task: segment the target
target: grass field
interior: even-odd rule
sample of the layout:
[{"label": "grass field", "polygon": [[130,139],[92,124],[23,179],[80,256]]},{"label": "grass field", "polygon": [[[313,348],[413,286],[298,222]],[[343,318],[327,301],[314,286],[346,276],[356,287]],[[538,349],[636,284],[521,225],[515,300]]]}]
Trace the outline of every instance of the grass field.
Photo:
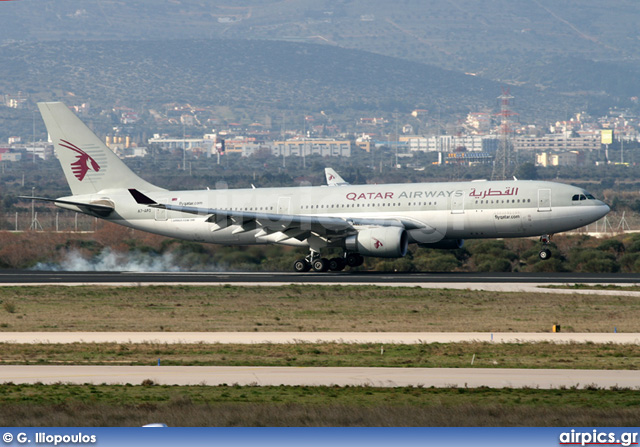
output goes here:
[{"label": "grass field", "polygon": [[640,346],[629,344],[604,344],[582,343],[560,344],[548,343],[516,344],[470,342],[446,344],[438,343],[413,345],[347,344],[331,343],[313,344],[303,343],[281,344],[187,344],[181,345],[144,343],[140,344],[92,343],[56,344],[0,344],[0,364],[155,365],[160,358],[162,365],[223,366],[275,366],[410,367],[469,367],[473,357],[473,366],[479,368],[551,368],[640,370]]},{"label": "grass field", "polygon": [[554,324],[560,324],[565,332],[613,332],[614,326],[620,332],[640,332],[640,300],[633,297],[573,294],[569,295],[541,293],[514,293],[364,286],[331,286],[309,287],[295,285],[280,287],[252,287],[230,286],[208,287],[173,286],[113,287],[78,286],[6,287],[0,288],[0,331],[244,331],[365,331],[433,332],[452,331],[477,332],[549,332]]},{"label": "grass field", "polygon": [[[640,332],[640,299],[620,296],[510,293],[360,286],[214,287],[161,286],[141,287],[47,287],[0,287],[0,331],[312,331],[503,332],[508,331],[549,332],[553,324],[561,324],[564,331],[585,332]],[[464,389],[336,387],[274,387],[200,386],[192,387],[83,385],[16,385],[0,384],[0,419],[6,426],[136,426],[158,421],[177,426],[635,426],[640,416],[640,395],[638,390],[559,389],[555,390],[513,389]],[[385,345],[383,355],[379,344],[268,344],[246,345],[84,344],[0,345],[1,363],[155,364],[160,357],[163,364],[340,366],[455,367],[469,366],[473,354],[475,367],[576,368],[639,369],[639,346],[606,344],[500,344],[472,343],[405,345]]]},{"label": "grass field", "polygon": [[5,426],[139,426],[151,422],[164,422],[171,426],[636,426],[640,415],[640,395],[637,390],[569,389],[548,390],[522,389],[495,390],[487,388],[467,389],[339,387],[276,387],[204,386],[176,387],[149,385],[145,386],[67,385],[20,385],[0,384],[0,418]]}]

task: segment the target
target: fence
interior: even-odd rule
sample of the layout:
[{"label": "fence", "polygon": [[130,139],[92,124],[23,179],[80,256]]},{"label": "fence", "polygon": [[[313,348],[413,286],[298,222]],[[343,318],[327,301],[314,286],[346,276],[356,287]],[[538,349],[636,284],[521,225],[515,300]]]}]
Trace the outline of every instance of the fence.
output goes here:
[{"label": "fence", "polygon": [[54,210],[50,211],[44,211],[3,213],[0,223],[0,229],[11,231],[43,231],[66,232],[92,232],[99,228],[100,224],[100,220],[94,217],[89,216],[71,211],[65,211]]}]

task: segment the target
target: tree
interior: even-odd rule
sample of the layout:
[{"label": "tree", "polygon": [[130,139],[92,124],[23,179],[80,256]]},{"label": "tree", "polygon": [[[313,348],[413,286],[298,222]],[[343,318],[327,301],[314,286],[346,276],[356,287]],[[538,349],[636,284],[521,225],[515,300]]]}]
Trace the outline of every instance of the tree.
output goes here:
[{"label": "tree", "polygon": [[526,162],[518,166],[514,174],[516,178],[524,180],[534,180],[538,178],[537,169],[534,164],[530,162]]}]

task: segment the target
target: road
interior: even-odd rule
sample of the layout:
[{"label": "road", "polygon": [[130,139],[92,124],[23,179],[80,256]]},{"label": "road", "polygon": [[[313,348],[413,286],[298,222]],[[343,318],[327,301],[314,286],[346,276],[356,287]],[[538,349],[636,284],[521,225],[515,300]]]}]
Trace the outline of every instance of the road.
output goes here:
[{"label": "road", "polygon": [[16,384],[29,384],[39,382],[45,384],[65,383],[78,384],[128,384],[137,385],[148,379],[159,385],[226,385],[291,386],[363,386],[386,387],[423,386],[472,388],[484,386],[494,388],[548,388],[594,386],[599,388],[622,387],[636,388],[639,384],[638,371],[543,369],[451,368],[371,368],[349,367],[238,367],[180,366],[32,366],[0,366],[0,376],[4,382],[12,382]]}]

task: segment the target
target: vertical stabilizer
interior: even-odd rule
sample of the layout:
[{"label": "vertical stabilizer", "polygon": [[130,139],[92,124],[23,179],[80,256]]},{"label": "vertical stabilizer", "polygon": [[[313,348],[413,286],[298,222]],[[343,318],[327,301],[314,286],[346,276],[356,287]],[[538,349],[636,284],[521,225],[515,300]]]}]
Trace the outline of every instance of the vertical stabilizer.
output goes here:
[{"label": "vertical stabilizer", "polygon": [[325,168],[325,174],[328,187],[329,186],[342,186],[349,185],[349,183],[344,180],[336,171],[331,168]]},{"label": "vertical stabilizer", "polygon": [[147,182],[136,175],[62,102],[46,102],[37,104],[40,111],[69,185],[73,195],[91,194],[110,189],[133,188],[147,192],[161,189]]}]

